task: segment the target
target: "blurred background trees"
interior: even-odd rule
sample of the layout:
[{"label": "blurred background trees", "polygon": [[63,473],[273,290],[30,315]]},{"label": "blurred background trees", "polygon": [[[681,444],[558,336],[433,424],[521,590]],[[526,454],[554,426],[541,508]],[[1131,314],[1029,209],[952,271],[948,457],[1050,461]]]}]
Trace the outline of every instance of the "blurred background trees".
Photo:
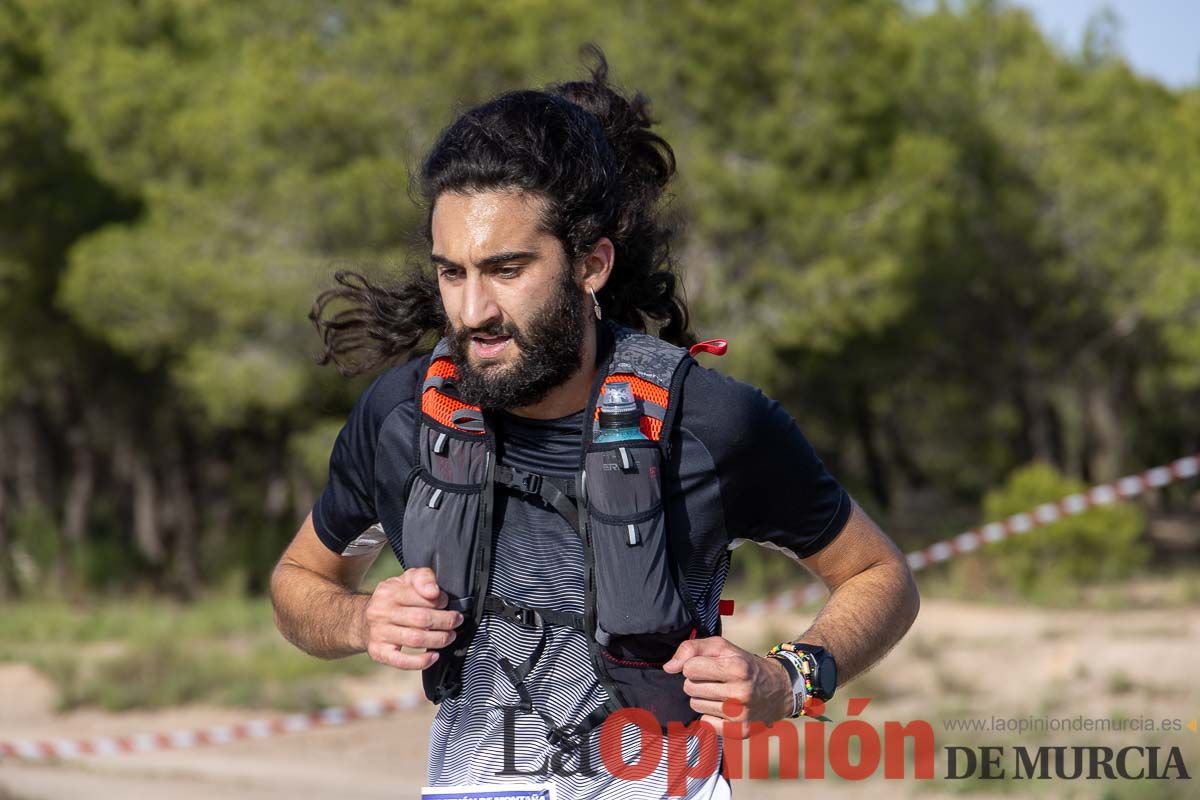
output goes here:
[{"label": "blurred background trees", "polygon": [[777,0],[752,4],[528,2],[287,2],[0,0],[0,593],[150,588],[189,597],[217,580],[257,590],[324,483],[329,447],[363,383],[312,364],[319,342],[306,317],[312,299],[342,265],[392,273],[420,252],[413,235],[420,213],[408,196],[408,173],[455,111],[503,90],[581,75],[577,46],[591,40],[605,48],[617,82],[648,93],[682,169],[668,211],[682,223],[676,250],[701,335],[730,338],[730,356],[710,364],[757,384],[790,408],[833,471],[907,548],[978,522],[983,495],[1031,460],[1055,468],[1026,479],[1041,487],[1103,481],[1200,448],[1200,89],[1172,90],[1134,73],[1113,51],[1113,32],[1100,17],[1080,53],[1064,53],[1046,41],[1025,11],[1001,2],[926,4]]}]

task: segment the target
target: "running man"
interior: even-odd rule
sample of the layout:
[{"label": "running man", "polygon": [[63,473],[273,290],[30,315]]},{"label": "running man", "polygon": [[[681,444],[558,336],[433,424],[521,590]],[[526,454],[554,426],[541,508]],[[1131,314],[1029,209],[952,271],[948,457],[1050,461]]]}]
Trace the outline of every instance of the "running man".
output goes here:
[{"label": "running man", "polygon": [[[439,704],[429,739],[429,786],[553,784],[560,798],[661,798],[668,794],[666,763],[639,781],[622,780],[605,768],[598,746],[604,720],[622,708],[645,708],[659,724],[772,721],[801,715],[883,657],[913,624],[920,600],[904,556],[826,469],[791,415],[758,389],[700,365],[693,356],[712,346],[697,344],[669,255],[670,232],[657,207],[676,165],[670,145],[654,131],[644,95],[626,96],[610,86],[602,53],[590,51],[597,60],[589,79],[505,94],[465,112],[444,130],[420,167],[430,264],[388,287],[347,272],[313,307],[326,352],[345,374],[383,370],[357,401],[333,448],[328,484],[274,571],[271,586],[277,626],[297,648],[326,659],[361,653],[397,669],[421,670],[426,695]],[[781,551],[824,582],[833,593],[811,627],[766,653],[751,652],[720,635],[721,595],[733,548],[747,540]],[[358,586],[379,553],[388,546],[406,569],[366,594]],[[687,798],[729,798],[729,782],[715,769],[687,780]],[[622,730],[623,755],[635,760],[639,731]],[[704,738],[688,739],[689,763],[701,763]],[[633,438],[598,437],[620,422]],[[349,300],[350,308],[325,319],[327,304]]]}]

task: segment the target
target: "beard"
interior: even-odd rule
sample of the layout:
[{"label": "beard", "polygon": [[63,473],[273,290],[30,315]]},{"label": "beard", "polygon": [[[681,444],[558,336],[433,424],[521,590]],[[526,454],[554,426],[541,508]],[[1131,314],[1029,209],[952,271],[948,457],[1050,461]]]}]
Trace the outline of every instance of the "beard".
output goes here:
[{"label": "beard", "polygon": [[[583,290],[574,283],[571,270],[564,268],[552,297],[535,312],[523,329],[511,324],[497,324],[479,329],[456,329],[448,320],[446,329],[451,359],[457,370],[457,387],[460,398],[465,402],[485,408],[519,408],[537,403],[574,374],[581,366],[584,335]],[[469,357],[473,335],[509,336],[518,349],[518,357],[513,363],[474,365]]]}]

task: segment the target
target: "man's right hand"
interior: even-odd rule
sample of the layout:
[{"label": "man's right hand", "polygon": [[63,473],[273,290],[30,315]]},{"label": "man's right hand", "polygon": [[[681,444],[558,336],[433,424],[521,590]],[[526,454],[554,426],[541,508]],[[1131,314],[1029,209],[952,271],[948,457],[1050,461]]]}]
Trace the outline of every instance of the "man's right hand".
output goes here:
[{"label": "man's right hand", "polygon": [[[456,636],[455,630],[463,621],[463,614],[447,609],[448,595],[438,587],[434,572],[428,567],[408,569],[399,576],[386,579],[378,584],[365,607],[363,614],[363,627],[367,653],[374,661],[401,669],[422,670],[432,665],[438,658],[437,650],[448,645]],[[401,647],[426,648],[424,653],[403,653]]]}]

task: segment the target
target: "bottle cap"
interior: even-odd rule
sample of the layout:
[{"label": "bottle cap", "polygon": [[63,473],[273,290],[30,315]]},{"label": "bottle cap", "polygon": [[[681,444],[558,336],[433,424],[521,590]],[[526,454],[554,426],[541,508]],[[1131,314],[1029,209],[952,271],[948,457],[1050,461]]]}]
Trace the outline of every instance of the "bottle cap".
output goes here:
[{"label": "bottle cap", "polygon": [[636,401],[629,382],[622,381],[606,383],[601,404],[602,412],[619,412],[636,410]]},{"label": "bottle cap", "polygon": [[625,381],[608,382],[604,387],[599,418],[600,427],[606,429],[638,426],[640,422],[640,414],[635,397],[629,382]]}]

